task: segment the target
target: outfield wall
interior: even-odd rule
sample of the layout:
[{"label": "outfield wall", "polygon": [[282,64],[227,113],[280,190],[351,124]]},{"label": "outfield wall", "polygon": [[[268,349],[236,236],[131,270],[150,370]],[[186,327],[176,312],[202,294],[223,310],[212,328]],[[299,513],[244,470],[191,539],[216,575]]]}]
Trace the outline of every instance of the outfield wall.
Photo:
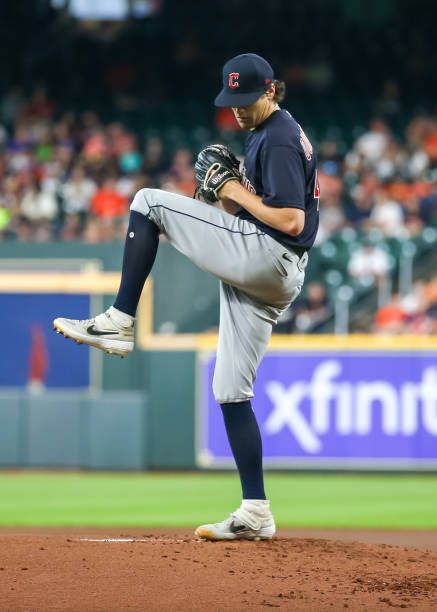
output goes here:
[{"label": "outfield wall", "polygon": [[5,467],[81,468],[88,469],[144,469],[147,465],[148,442],[147,437],[147,412],[145,395],[140,393],[115,392],[93,395],[76,392],[45,392],[38,396],[10,390],[0,394],[0,466]]},{"label": "outfield wall", "polygon": [[[136,391],[52,390],[34,388],[0,390],[0,468],[30,468],[34,467],[138,470],[159,468],[172,469],[195,469],[195,393],[194,378],[196,355],[193,351],[138,352],[132,361],[138,368],[138,380],[142,388]],[[119,368],[124,362],[117,360]]]},{"label": "outfield wall", "polygon": [[[274,337],[259,370],[253,405],[261,428],[266,466],[272,468],[306,469],[433,470],[437,469],[437,343],[435,338],[378,338],[361,336],[337,337]],[[188,469],[197,467],[212,469],[233,467],[219,408],[215,403],[210,389],[215,357],[216,336],[150,337],[151,349],[137,352],[135,360],[140,388],[136,392],[116,391],[38,391],[1,391],[0,396],[0,465],[6,467],[78,467],[94,469]]]},{"label": "outfield wall", "polygon": [[[215,326],[218,309],[218,281],[196,268],[164,242],[160,247],[153,277],[145,286],[137,318],[137,348],[128,359],[120,360],[54,335],[51,321],[59,315],[86,319],[110,304],[119,285],[121,243],[94,245],[74,243],[28,244],[0,242],[0,312],[4,350],[0,359],[0,466],[80,467],[109,469],[200,468],[211,469],[233,467],[220,414],[210,391],[215,357],[216,336],[196,333],[158,334],[162,329],[193,332]],[[349,336],[345,337],[323,336],[274,336],[259,371],[254,406],[263,436],[266,466],[299,469],[435,469],[437,462],[437,338]]]},{"label": "outfield wall", "polygon": [[[259,368],[253,403],[262,434],[265,466],[275,468],[314,469],[341,469],[436,470],[437,463],[437,339],[413,337],[384,338],[371,336],[325,337],[273,337],[269,349]],[[198,383],[196,457],[199,465],[212,468],[226,467],[233,464],[221,416],[217,410],[211,390],[216,353],[205,351],[198,356]]]}]

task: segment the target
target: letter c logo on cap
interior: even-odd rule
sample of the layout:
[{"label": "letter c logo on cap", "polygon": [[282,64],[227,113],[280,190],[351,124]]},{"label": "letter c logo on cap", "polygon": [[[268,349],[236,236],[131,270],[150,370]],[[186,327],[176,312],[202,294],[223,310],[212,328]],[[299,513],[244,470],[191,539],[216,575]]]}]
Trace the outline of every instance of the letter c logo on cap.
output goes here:
[{"label": "letter c logo on cap", "polygon": [[233,89],[239,87],[238,79],[239,77],[239,73],[235,73],[235,72],[229,74],[229,82],[228,80],[229,87]]}]

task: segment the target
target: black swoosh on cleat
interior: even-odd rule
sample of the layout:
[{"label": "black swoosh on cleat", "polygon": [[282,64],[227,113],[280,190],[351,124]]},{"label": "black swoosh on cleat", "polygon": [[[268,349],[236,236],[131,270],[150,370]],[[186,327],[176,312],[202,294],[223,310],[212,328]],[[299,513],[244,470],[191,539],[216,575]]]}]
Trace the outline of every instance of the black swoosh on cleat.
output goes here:
[{"label": "black swoosh on cleat", "polygon": [[248,530],[248,527],[244,525],[236,525],[235,522],[232,522],[229,528],[232,533],[237,533]]},{"label": "black swoosh on cleat", "polygon": [[116,335],[119,333],[116,331],[99,331],[94,328],[94,325],[89,326],[86,331],[90,335],[96,336],[111,335]]},{"label": "black swoosh on cleat", "polygon": [[290,262],[294,262],[293,261],[289,256],[288,253],[284,253],[282,256],[284,259]]}]

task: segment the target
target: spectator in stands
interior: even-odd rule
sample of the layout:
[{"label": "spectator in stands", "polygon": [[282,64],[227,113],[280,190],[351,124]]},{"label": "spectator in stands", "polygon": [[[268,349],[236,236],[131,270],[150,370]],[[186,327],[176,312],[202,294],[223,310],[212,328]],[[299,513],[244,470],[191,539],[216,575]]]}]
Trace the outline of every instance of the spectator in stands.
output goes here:
[{"label": "spectator in stands", "polygon": [[114,122],[107,126],[106,130],[108,145],[108,152],[111,157],[119,159],[124,153],[135,151],[137,148],[137,143],[135,135],[127,131],[122,124],[118,122]]},{"label": "spectator in stands", "polygon": [[403,209],[399,202],[392,199],[387,198],[383,190],[379,189],[375,195],[375,203],[371,211],[368,225],[373,228],[380,230],[384,236],[391,237],[405,237],[407,233],[403,223],[404,219],[404,214]]},{"label": "spectator in stands", "polygon": [[416,194],[414,189],[409,189],[407,193],[404,195],[402,203],[403,215],[403,222],[401,230],[398,235],[399,238],[406,237],[415,237],[420,235],[424,228],[424,223],[421,217],[420,203],[421,201],[420,197]]},{"label": "spectator in stands", "polygon": [[323,194],[323,204],[320,209],[319,229],[317,239],[317,244],[321,243],[344,226],[346,221],[342,205],[342,199],[344,186],[342,180],[339,175],[339,168],[337,162],[331,160],[325,161],[320,164],[318,175],[321,194]]},{"label": "spectator in stands", "polygon": [[70,215],[72,214],[85,216],[89,211],[91,201],[97,189],[95,182],[86,176],[84,167],[78,164],[74,167],[68,180],[64,183],[60,189],[62,200],[62,209],[65,214]]},{"label": "spectator in stands", "polygon": [[391,301],[377,311],[375,319],[374,332],[382,334],[410,334],[414,335],[433,334],[437,333],[437,275],[430,282],[416,281],[408,294],[404,296],[397,294],[393,295]]},{"label": "spectator in stands", "polygon": [[295,326],[297,331],[304,333],[315,330],[319,324],[324,322],[332,312],[324,286],[320,283],[316,282],[311,282],[307,288],[306,296],[302,301],[297,308]]},{"label": "spectator in stands", "polygon": [[91,201],[91,210],[93,214],[101,218],[108,219],[119,218],[128,213],[128,204],[127,200],[117,189],[117,182],[115,177],[109,177],[104,181],[102,186],[96,191]]},{"label": "spectator in stands", "polygon": [[17,214],[19,213],[21,197],[20,192],[20,183],[18,177],[15,175],[9,175],[4,177],[0,190],[0,207],[9,210],[11,214]]},{"label": "spectator in stands", "polygon": [[[406,132],[407,148],[409,155],[408,167],[412,176],[417,177],[423,176],[430,165],[430,154],[433,155],[433,149],[432,144],[437,131],[436,119],[425,115],[418,115],[407,125]],[[426,142],[432,146],[427,150]]]},{"label": "spectator in stands", "polygon": [[174,156],[169,171],[169,179],[173,182],[175,190],[181,193],[191,197],[194,193],[196,187],[195,178],[192,155],[190,151],[185,149],[179,149]]},{"label": "spectator in stands", "polygon": [[42,190],[40,184],[35,181],[30,183],[28,187],[24,190],[21,201],[20,212],[23,217],[36,226],[40,223],[52,221],[56,217],[58,210],[56,199],[50,192]]},{"label": "spectator in stands", "polygon": [[66,216],[62,225],[59,236],[62,240],[66,241],[71,240],[79,240],[82,236],[84,219],[78,214],[73,213]]},{"label": "spectator in stands", "polygon": [[350,201],[346,213],[347,218],[351,223],[359,228],[363,227],[365,228],[375,202],[377,193],[380,186],[380,182],[373,171],[366,171],[362,174],[358,173],[359,169],[355,167],[354,185],[350,190]]},{"label": "spectator in stands", "polygon": [[94,244],[104,242],[104,233],[102,228],[102,224],[100,220],[96,218],[90,217],[87,221],[86,225],[82,234],[82,239],[85,243]]},{"label": "spectator in stands", "polygon": [[358,249],[353,253],[349,262],[348,269],[349,274],[356,279],[361,280],[369,279],[373,282],[380,282],[386,278],[390,268],[390,263],[388,255],[384,250],[376,245],[370,238],[366,238]]},{"label": "spectator in stands", "polygon": [[408,317],[401,303],[401,298],[399,294],[395,294],[390,302],[379,309],[376,314],[375,320],[374,331],[379,334],[386,335],[399,334],[403,332]]},{"label": "spectator in stands", "polygon": [[424,281],[416,281],[413,285],[409,293],[402,298],[402,304],[408,316],[407,323],[405,331],[414,334],[425,334],[429,332],[429,327],[431,322],[427,315],[428,303],[426,296],[425,285]]},{"label": "spectator in stands", "polygon": [[429,132],[426,136],[423,143],[424,150],[427,155],[431,165],[435,165],[437,161],[437,122],[433,121]]},{"label": "spectator in stands", "polygon": [[97,126],[86,139],[83,148],[83,154],[86,160],[90,162],[96,162],[101,161],[108,157],[109,153],[109,145],[107,136],[104,130]]},{"label": "spectator in stands", "polygon": [[144,173],[150,177],[151,185],[153,187],[159,187],[159,177],[164,174],[168,166],[165,159],[164,152],[164,146],[162,140],[157,137],[152,137],[147,140],[145,150],[142,169]]},{"label": "spectator in stands", "polygon": [[418,204],[418,213],[423,223],[432,226],[437,227],[437,168],[432,172],[430,177],[432,181],[429,194],[419,199]]},{"label": "spectator in stands", "polygon": [[427,302],[427,313],[428,317],[432,320],[432,329],[431,333],[437,334],[437,274],[431,280],[425,287],[425,298]]},{"label": "spectator in stands", "polygon": [[358,138],[355,145],[357,151],[369,164],[374,165],[383,155],[389,145],[390,139],[390,134],[387,126],[383,120],[378,118],[374,118],[370,122],[368,131]]},{"label": "spectator in stands", "polygon": [[386,182],[395,180],[401,177],[405,174],[404,167],[406,160],[405,152],[399,143],[392,138],[388,143],[382,155],[378,158],[377,162],[374,166],[374,169],[378,178],[382,182]]}]

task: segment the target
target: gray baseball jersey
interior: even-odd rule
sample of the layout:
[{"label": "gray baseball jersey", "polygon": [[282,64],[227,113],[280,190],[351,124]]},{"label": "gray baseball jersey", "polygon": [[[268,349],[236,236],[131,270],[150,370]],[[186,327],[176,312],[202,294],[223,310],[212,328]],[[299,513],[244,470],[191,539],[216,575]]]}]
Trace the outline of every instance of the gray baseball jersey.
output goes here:
[{"label": "gray baseball jersey", "polygon": [[220,292],[220,324],[216,365],[213,383],[213,390],[217,403],[240,402],[253,397],[253,385],[259,363],[266,349],[274,325],[279,316],[300,293],[303,283],[308,256],[307,251],[300,257],[291,249],[278,242],[252,222],[229,214],[223,211],[190,198],[160,190],[147,188],[138,191],[130,208],[152,219],[174,247],[200,268],[211,273],[221,281]]}]

